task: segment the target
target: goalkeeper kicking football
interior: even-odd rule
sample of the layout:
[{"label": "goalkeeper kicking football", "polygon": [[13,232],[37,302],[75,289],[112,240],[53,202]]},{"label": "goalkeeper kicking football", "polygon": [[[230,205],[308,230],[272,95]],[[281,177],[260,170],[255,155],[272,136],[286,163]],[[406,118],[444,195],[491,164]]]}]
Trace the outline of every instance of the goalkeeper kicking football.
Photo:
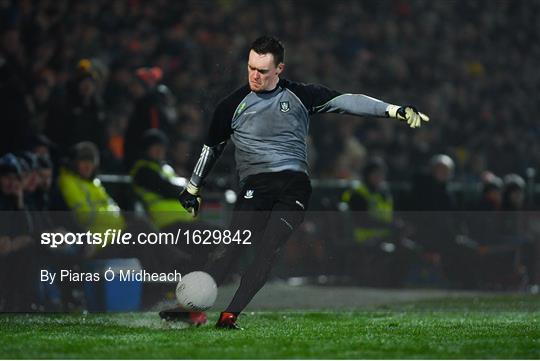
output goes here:
[{"label": "goalkeeper kicking football", "polygon": [[[187,186],[179,197],[181,204],[196,217],[201,204],[201,187],[230,138],[236,147],[235,156],[241,187],[231,223],[231,230],[254,229],[255,256],[243,274],[239,287],[226,310],[221,313],[216,328],[238,329],[236,321],[240,313],[264,285],[280,249],[303,220],[311,193],[306,150],[306,141],[310,115],[318,113],[337,113],[364,116],[394,118],[405,122],[412,128],[420,127],[422,122],[430,120],[427,116],[417,111],[415,107],[393,105],[362,94],[344,94],[320,85],[298,83],[279,78],[284,70],[284,49],[280,41],[272,37],[264,36],[255,40],[250,48],[247,66],[249,83],[235,91],[217,105],[203,149]],[[222,247],[205,269],[220,285],[243,250],[242,246],[230,245]],[[195,325],[207,322],[204,314],[173,309],[160,312],[161,317],[168,320],[186,319]]]}]

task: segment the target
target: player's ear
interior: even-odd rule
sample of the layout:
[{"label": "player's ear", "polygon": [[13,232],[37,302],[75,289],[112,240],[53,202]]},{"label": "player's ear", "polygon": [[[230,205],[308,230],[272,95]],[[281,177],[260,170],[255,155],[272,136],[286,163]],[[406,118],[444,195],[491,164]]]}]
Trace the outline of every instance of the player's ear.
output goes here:
[{"label": "player's ear", "polygon": [[285,64],[283,63],[279,63],[277,66],[277,75],[280,75],[283,71],[285,67]]}]

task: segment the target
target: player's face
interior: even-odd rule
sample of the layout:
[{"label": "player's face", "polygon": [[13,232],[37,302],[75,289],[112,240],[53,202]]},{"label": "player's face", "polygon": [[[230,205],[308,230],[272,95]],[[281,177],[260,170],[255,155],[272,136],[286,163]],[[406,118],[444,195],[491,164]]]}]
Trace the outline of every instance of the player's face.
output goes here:
[{"label": "player's face", "polygon": [[249,52],[248,67],[248,77],[250,89],[254,92],[260,92],[274,89],[279,81],[279,76],[284,68],[284,64],[282,63],[275,65],[274,56],[271,54],[259,54],[252,50]]}]

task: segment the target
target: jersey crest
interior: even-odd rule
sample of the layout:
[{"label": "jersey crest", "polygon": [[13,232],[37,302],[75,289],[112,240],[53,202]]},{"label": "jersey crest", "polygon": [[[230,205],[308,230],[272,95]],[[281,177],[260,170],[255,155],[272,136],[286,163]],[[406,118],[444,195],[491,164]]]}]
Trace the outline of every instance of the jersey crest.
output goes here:
[{"label": "jersey crest", "polygon": [[280,104],[280,111],[285,113],[289,111],[290,109],[289,101],[281,101]]}]

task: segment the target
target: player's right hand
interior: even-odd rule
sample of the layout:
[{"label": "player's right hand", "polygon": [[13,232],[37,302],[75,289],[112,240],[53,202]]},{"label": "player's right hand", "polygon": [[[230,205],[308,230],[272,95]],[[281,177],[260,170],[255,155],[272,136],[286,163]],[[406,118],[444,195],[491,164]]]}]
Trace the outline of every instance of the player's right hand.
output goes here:
[{"label": "player's right hand", "polygon": [[181,192],[179,196],[179,200],[183,207],[195,218],[198,214],[202,200],[201,196],[199,194],[199,188],[195,187],[190,182],[187,187]]}]

